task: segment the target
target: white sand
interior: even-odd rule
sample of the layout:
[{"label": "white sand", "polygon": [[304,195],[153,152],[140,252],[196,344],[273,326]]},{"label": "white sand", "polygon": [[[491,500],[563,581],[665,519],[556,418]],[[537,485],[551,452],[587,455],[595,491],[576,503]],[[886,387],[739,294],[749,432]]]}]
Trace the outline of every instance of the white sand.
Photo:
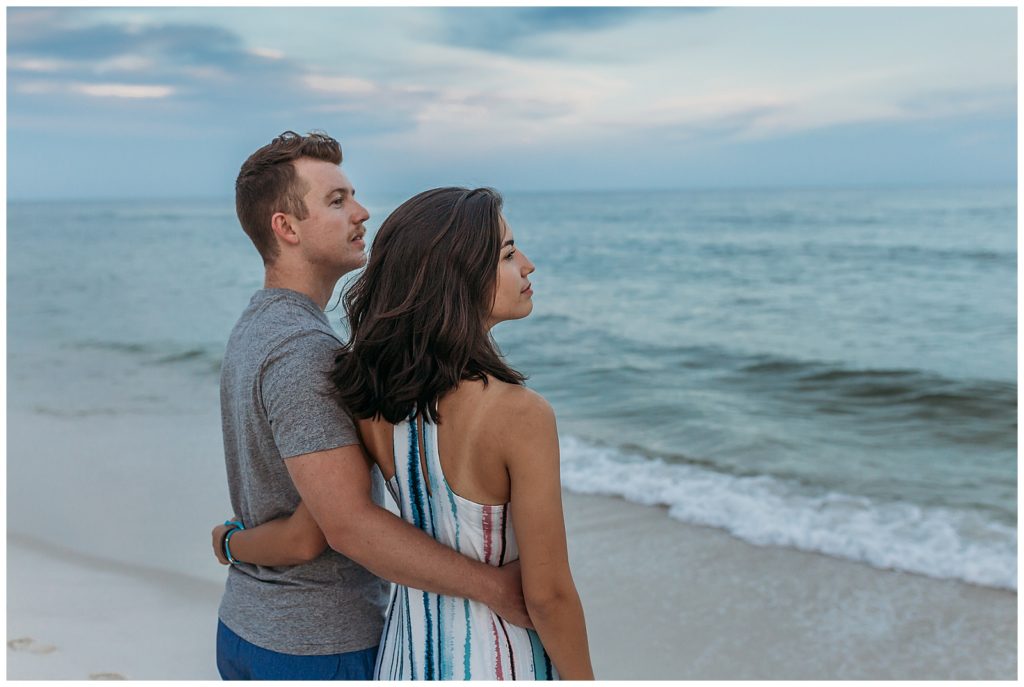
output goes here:
[{"label": "white sand", "polygon": [[7,609],[7,679],[218,679],[215,664],[216,611],[222,587],[216,583],[139,566],[132,567],[76,554],[8,534],[7,564],[8,582]]},{"label": "white sand", "polygon": [[[662,511],[609,498],[566,494],[566,508],[574,573],[586,610],[595,670],[604,679],[832,678],[885,679],[1014,679],[1016,675],[1016,594],[867,567],[814,554],[750,546],[716,530],[687,526],[669,519]],[[221,585],[212,580],[117,563],[73,553],[17,535],[8,535],[8,679],[84,679],[106,675],[137,679],[215,679],[214,634]]]}]

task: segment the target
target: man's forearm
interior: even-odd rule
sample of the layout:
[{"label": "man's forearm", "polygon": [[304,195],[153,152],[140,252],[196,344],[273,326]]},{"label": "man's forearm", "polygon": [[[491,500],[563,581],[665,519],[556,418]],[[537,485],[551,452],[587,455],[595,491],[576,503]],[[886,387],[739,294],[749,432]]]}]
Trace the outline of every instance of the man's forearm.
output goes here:
[{"label": "man's forearm", "polygon": [[328,546],[324,536],[307,510],[300,504],[299,510],[291,515],[266,522],[260,525],[235,532],[230,541],[231,553],[236,560],[263,566],[286,566],[297,565],[309,562],[320,556]]},{"label": "man's forearm", "polygon": [[370,504],[346,520],[356,525],[324,528],[331,547],[359,563],[378,576],[402,585],[443,595],[465,597],[491,605],[500,591],[494,577],[494,568],[480,561],[469,558],[431,538],[427,534],[382,508]]},{"label": "man's forearm", "polygon": [[514,624],[531,626],[523,599],[518,564],[497,568],[467,557],[435,541],[422,531],[375,504],[371,498],[371,484],[368,462],[360,447],[353,445],[322,452],[289,458],[286,464],[303,501],[331,547],[359,563],[375,574],[403,585],[440,594],[468,598],[481,602]]}]

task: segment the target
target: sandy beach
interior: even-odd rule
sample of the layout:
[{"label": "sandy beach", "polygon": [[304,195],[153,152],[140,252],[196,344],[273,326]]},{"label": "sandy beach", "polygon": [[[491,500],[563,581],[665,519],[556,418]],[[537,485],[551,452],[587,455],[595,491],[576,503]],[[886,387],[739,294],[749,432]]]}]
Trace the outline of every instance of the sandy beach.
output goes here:
[{"label": "sandy beach", "polygon": [[[564,494],[574,574],[585,606],[596,675],[611,679],[1016,679],[1016,593],[886,571],[818,555],[747,545],[719,531],[674,522],[662,511],[610,498]],[[220,584],[208,576],[194,577],[142,565],[128,565],[72,552],[30,538],[8,534],[8,679],[216,679],[213,640]]]},{"label": "sandy beach", "polygon": [[585,606],[596,674],[611,679],[1016,679],[1017,593],[889,571],[811,553],[750,545],[717,530],[683,524],[669,518],[663,509],[654,509],[611,498],[565,494],[574,575]]},{"label": "sandy beach", "polygon": [[[18,407],[8,409],[7,674],[8,679],[87,679],[91,676],[136,679],[215,679],[214,642],[217,608],[226,573],[209,552],[208,532],[228,507],[215,385],[204,375],[169,374],[154,365],[120,383],[160,390],[181,402],[170,411],[105,412],[102,405],[76,412],[53,413],[25,389]],[[1017,672],[1017,593],[872,567],[863,564],[785,548],[753,546],[717,529],[685,524],[669,517],[666,508],[637,505],[618,498],[563,492],[573,572],[584,604],[596,675],[606,679],[1015,679]],[[64,387],[64,406],[78,409],[103,380]]]}]

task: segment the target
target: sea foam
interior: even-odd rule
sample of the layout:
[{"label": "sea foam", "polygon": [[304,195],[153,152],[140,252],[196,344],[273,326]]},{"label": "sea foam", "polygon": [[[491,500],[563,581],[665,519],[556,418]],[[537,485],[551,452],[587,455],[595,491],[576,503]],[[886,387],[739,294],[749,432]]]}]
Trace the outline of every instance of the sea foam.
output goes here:
[{"label": "sea foam", "polygon": [[778,479],[766,476],[740,477],[685,464],[677,464],[591,443],[569,435],[561,438],[562,484],[576,493],[616,495],[638,504],[667,506],[670,516],[683,522],[723,529],[740,539],[757,545],[790,547],[865,563],[878,568],[898,570],[937,578],[954,579],[995,588],[1016,590],[1016,530],[978,513],[879,500],[833,492],[814,495]]}]

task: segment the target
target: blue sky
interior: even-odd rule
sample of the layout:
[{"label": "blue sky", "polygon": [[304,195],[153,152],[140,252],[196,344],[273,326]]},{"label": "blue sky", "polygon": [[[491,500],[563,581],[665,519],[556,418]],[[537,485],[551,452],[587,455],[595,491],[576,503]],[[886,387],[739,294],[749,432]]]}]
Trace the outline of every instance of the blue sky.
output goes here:
[{"label": "blue sky", "polygon": [[1016,8],[618,8],[614,7],[410,8],[114,8],[7,8],[8,195],[17,198],[230,197],[236,172],[246,155],[284,129],[324,129],[342,141],[348,173],[362,192],[405,194],[444,184],[491,185],[503,191],[768,186],[1016,183]]}]

